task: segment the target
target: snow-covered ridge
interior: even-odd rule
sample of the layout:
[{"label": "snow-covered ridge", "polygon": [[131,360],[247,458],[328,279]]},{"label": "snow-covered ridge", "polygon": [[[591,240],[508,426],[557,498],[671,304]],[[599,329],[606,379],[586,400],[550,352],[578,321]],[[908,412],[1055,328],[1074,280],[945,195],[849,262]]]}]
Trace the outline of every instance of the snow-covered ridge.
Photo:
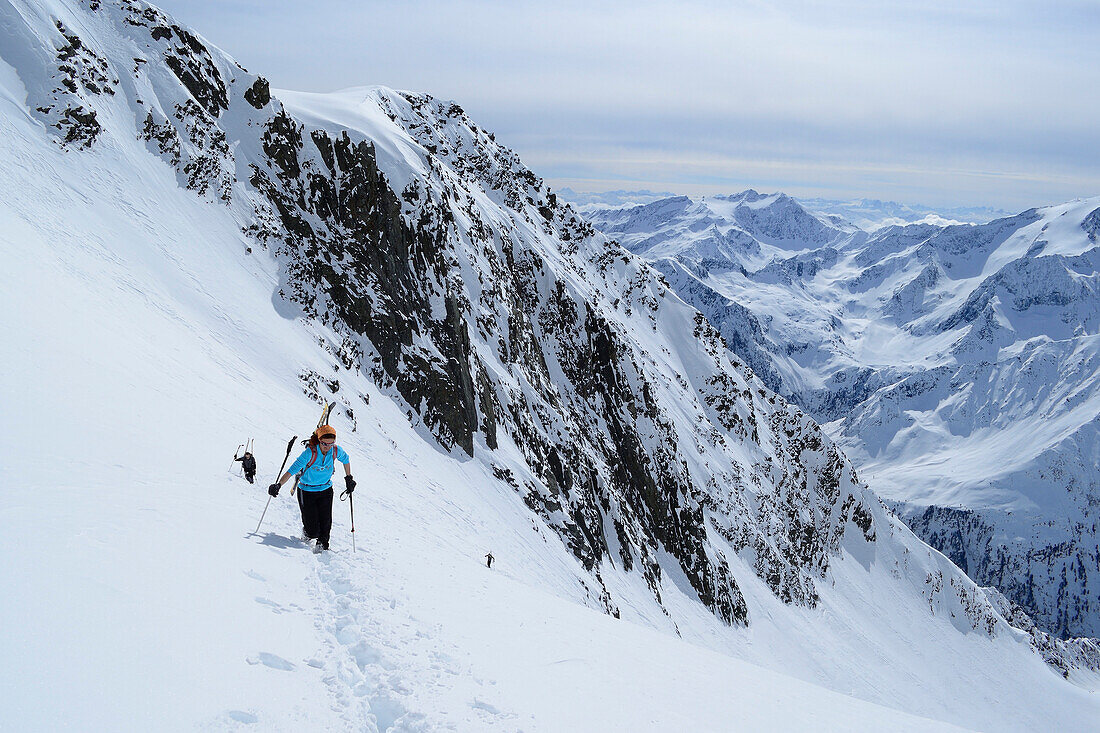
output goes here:
[{"label": "snow-covered ridge", "polygon": [[[269,446],[281,430],[274,396],[304,425],[313,398],[325,392],[339,401],[342,441],[375,464],[375,511],[399,525],[379,532],[411,554],[451,569],[487,532],[516,556],[514,584],[493,587],[518,596],[528,587],[573,604],[687,639],[876,702],[977,727],[1053,720],[1070,729],[1089,705],[1030,649],[1080,684],[1091,684],[1095,650],[1010,626],[1000,605],[885,511],[816,423],[772,392],[724,347],[717,331],[640,260],[596,232],[457,106],[422,95],[370,88],[325,97],[272,93],[266,82],[144,3],[2,4],[4,191],[5,243],[16,280],[5,334],[21,374],[53,374],[60,397],[33,379],[5,380],[5,402],[83,429],[39,446],[40,430],[6,428],[5,478],[12,480],[10,456],[65,463],[20,511],[41,521],[59,493],[92,514],[78,478],[87,475],[125,510],[164,486],[138,483],[118,463],[182,488],[209,484],[210,465],[176,455],[199,436],[222,442],[257,427]],[[374,644],[418,619],[395,616],[401,559],[395,553],[377,571],[349,559],[318,570],[294,564],[332,604],[317,611],[333,658],[252,655],[248,666],[295,673],[329,692],[346,725],[382,728],[413,716],[451,661],[440,657],[421,693],[387,679]],[[727,203],[777,249],[803,230],[833,236],[817,217],[775,229],[749,198]],[[285,571],[234,538],[221,562],[255,583],[244,558],[264,564],[261,580]],[[1002,710],[949,697],[964,680],[989,696],[1007,686],[1022,692]],[[29,309],[47,273],[65,287],[55,296],[67,318],[43,325],[49,303]],[[290,555],[293,518],[275,516],[277,533],[264,548]],[[422,723],[428,730],[470,720],[437,706]],[[212,501],[226,512],[248,506],[254,494],[230,490]],[[139,395],[105,400],[103,386],[117,376]],[[512,725],[495,705],[481,703],[491,730]],[[82,334],[97,349],[85,349],[86,368],[69,370]],[[977,681],[952,665],[962,655],[987,673]],[[186,502],[167,498],[161,511],[194,518]],[[19,606],[6,607],[10,629],[31,623]],[[91,601],[107,605],[112,592],[82,583]],[[408,593],[438,614],[427,586]],[[105,557],[96,540],[78,543],[88,558]],[[264,589],[291,599],[281,575]],[[266,604],[293,618],[296,601]],[[391,625],[373,629],[359,605]],[[42,593],[17,567],[11,580]],[[217,412],[217,421],[192,412],[187,402]],[[155,430],[136,425],[145,414],[156,416]],[[921,670],[918,686],[900,668]],[[394,594],[387,605],[372,586]]]}]

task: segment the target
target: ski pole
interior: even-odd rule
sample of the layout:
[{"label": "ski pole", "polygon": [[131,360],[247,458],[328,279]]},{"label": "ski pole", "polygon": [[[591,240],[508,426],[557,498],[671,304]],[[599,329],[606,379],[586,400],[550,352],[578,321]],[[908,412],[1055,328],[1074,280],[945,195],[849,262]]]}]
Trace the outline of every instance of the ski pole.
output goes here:
[{"label": "ski pole", "polygon": [[345,490],[340,496],[341,500],[347,499],[349,503],[349,508],[351,516],[351,529],[353,548],[353,552],[356,551],[354,534],[355,530],[354,523],[354,514],[353,495],[349,490]]},{"label": "ski pole", "polygon": [[[282,474],[292,448],[297,437],[296,435],[288,442],[286,454],[277,474],[276,475],[276,482],[278,481]],[[270,493],[263,513],[258,524],[254,534],[258,533],[261,525],[271,501],[271,496]]]},{"label": "ski pole", "polygon": [[265,503],[265,508],[258,523],[257,527],[253,534],[257,534],[264,518],[267,510],[270,504],[270,502],[273,497],[269,494],[269,497],[266,504]]},{"label": "ski pole", "polygon": [[[254,449],[254,438],[249,438],[244,446],[246,454],[251,453]],[[244,475],[244,465],[242,460],[241,470],[239,475],[243,477]]]},{"label": "ski pole", "polygon": [[233,463],[237,461],[239,451],[246,444],[240,444],[236,450],[235,449],[234,458],[228,470],[232,471]]}]

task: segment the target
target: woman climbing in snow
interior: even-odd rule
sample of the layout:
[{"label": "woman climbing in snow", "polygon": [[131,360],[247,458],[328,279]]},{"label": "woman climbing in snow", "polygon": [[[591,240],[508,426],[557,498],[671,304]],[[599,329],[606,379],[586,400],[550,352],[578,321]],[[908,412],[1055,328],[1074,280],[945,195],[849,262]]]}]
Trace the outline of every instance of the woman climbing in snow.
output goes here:
[{"label": "woman climbing in snow", "polygon": [[335,444],[336,430],[328,425],[322,425],[310,436],[308,448],[302,452],[277,482],[270,485],[268,492],[271,496],[277,496],[281,487],[291,476],[301,472],[298,485],[298,499],[303,521],[303,541],[317,540],[313,550],[316,554],[329,548],[329,540],[332,518],[332,506],[333,496],[332,477],[337,459],[344,464],[347,493],[353,493],[356,483],[351,474],[350,459],[344,450]]}]

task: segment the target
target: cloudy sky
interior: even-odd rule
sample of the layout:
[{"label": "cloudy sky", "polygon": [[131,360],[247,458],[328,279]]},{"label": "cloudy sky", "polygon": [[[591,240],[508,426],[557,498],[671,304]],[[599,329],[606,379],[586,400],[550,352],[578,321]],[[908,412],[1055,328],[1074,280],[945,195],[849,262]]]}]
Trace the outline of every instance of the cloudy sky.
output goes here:
[{"label": "cloudy sky", "polygon": [[745,188],[831,198],[868,197],[943,207],[990,206],[1012,210],[1100,194],[1100,0],[863,1],[809,2],[799,0],[710,2],[459,0],[453,2],[345,0],[153,0],[277,87],[313,91],[379,84],[454,100],[553,185],[583,191],[650,189],[693,195],[736,192]]}]

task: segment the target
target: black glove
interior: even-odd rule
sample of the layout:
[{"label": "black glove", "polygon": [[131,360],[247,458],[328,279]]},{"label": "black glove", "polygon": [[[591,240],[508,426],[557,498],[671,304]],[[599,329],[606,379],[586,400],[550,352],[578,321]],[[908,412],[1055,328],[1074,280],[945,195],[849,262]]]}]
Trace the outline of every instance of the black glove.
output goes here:
[{"label": "black glove", "polygon": [[352,476],[346,474],[345,479],[346,487],[346,492],[350,494],[355,490],[356,482]]},{"label": "black glove", "polygon": [[281,486],[278,482],[269,485],[268,492],[270,496],[274,497],[278,496]]}]

